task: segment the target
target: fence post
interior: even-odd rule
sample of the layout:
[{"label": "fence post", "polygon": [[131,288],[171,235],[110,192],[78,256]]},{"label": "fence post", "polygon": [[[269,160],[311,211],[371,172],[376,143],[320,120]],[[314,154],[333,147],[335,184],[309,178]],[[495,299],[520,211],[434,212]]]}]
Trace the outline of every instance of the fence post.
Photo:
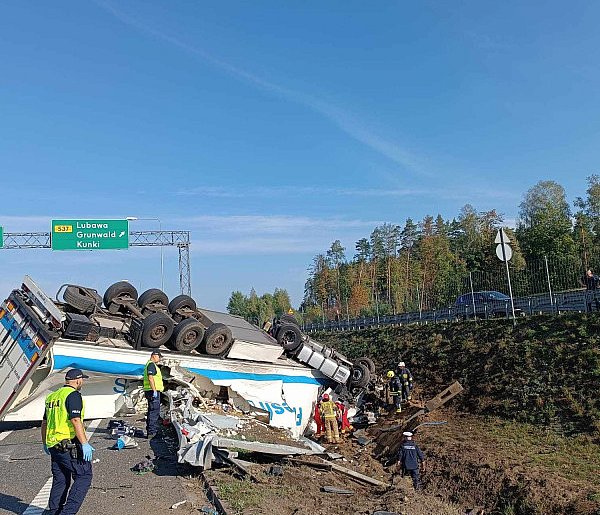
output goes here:
[{"label": "fence post", "polygon": [[549,296],[551,306],[553,312],[554,310],[554,305],[552,293],[551,283],[548,264],[547,256],[546,255],[544,256],[545,262],[545,267],[547,279]]},{"label": "fence post", "polygon": [[477,320],[477,316],[476,311],[474,296],[474,291],[472,277],[472,272],[469,272],[470,285],[471,289],[472,299],[472,303],[474,319]]}]

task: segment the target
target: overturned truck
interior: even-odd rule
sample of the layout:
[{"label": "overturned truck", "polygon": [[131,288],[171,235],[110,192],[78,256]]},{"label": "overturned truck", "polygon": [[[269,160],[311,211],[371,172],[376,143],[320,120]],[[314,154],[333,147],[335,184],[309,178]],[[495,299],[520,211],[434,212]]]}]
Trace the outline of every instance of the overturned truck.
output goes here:
[{"label": "overturned truck", "polygon": [[86,397],[92,397],[86,408],[87,418],[111,417],[139,392],[140,380],[150,349],[160,348],[166,360],[210,381],[215,385],[241,396],[250,404],[266,411],[272,425],[288,428],[296,435],[302,434],[309,420],[320,388],[338,388],[355,394],[369,382],[372,364],[368,358],[355,362],[307,337],[289,315],[283,316],[265,331],[236,316],[200,308],[191,297],[182,295],[170,300],[161,290],[151,289],[139,295],[132,285],[123,281],[112,284],[101,297],[96,290],[76,285],[62,285],[53,301],[27,275],[21,286],[13,290],[0,309],[0,420],[40,420],[43,413],[43,400],[46,393],[62,382],[62,371],[71,367],[81,368],[92,377],[86,383]]}]

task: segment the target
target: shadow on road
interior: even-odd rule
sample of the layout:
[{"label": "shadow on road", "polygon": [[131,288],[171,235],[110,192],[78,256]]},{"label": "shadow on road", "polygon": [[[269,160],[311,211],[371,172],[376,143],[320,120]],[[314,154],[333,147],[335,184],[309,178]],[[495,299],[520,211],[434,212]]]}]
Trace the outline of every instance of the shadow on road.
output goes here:
[{"label": "shadow on road", "polygon": [[4,511],[11,513],[18,514],[22,514],[29,506],[29,504],[24,503],[20,498],[2,493],[0,493],[0,508]]},{"label": "shadow on road", "polygon": [[30,421],[26,422],[0,422],[0,432],[19,430],[24,429],[28,429],[38,427],[38,429],[41,425],[41,421]]},{"label": "shadow on road", "polygon": [[170,476],[175,477],[179,475],[179,465],[177,462],[176,450],[177,444],[169,430],[163,429],[154,437],[150,440],[150,446],[156,458],[154,473],[159,476]]}]

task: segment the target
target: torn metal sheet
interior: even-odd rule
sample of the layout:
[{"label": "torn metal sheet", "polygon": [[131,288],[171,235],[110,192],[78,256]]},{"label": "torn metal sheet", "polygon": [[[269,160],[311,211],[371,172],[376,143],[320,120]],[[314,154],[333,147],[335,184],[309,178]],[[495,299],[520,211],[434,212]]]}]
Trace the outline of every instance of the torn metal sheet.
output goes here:
[{"label": "torn metal sheet", "polygon": [[309,448],[277,444],[271,444],[259,442],[252,442],[227,438],[217,437],[212,442],[215,447],[224,448],[234,448],[247,450],[249,451],[272,455],[292,456],[297,455],[308,455],[321,454],[321,453]]},{"label": "torn metal sheet", "polygon": [[298,381],[289,382],[284,379],[276,379],[270,380],[268,376],[261,380],[229,378],[212,379],[178,366],[171,366],[171,377],[185,384],[192,384],[201,398],[215,399],[221,395],[221,387],[225,385],[228,389],[228,396],[233,406],[247,413],[263,413],[268,415],[268,424],[276,427],[288,429],[294,438],[298,438],[303,434],[311,418],[314,403],[318,395],[319,385],[309,381],[304,382]]}]

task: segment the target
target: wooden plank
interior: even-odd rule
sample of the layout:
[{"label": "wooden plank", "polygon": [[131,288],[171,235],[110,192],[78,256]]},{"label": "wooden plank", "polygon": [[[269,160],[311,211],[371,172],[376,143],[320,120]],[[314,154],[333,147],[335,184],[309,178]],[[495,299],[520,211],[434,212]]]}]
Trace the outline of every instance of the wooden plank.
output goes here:
[{"label": "wooden plank", "polygon": [[425,407],[430,412],[440,407],[457,395],[463,391],[463,387],[459,382],[455,382],[448,387],[443,391],[435,397],[426,402]]},{"label": "wooden plank", "polygon": [[300,459],[298,458],[286,458],[285,461],[295,464],[308,466],[322,470],[328,470],[328,471],[332,470],[331,464],[328,462],[318,462]]},{"label": "wooden plank", "polygon": [[381,481],[359,473],[335,463],[329,462],[333,470],[344,474],[356,480],[376,486],[386,488],[388,488],[390,485]]}]

